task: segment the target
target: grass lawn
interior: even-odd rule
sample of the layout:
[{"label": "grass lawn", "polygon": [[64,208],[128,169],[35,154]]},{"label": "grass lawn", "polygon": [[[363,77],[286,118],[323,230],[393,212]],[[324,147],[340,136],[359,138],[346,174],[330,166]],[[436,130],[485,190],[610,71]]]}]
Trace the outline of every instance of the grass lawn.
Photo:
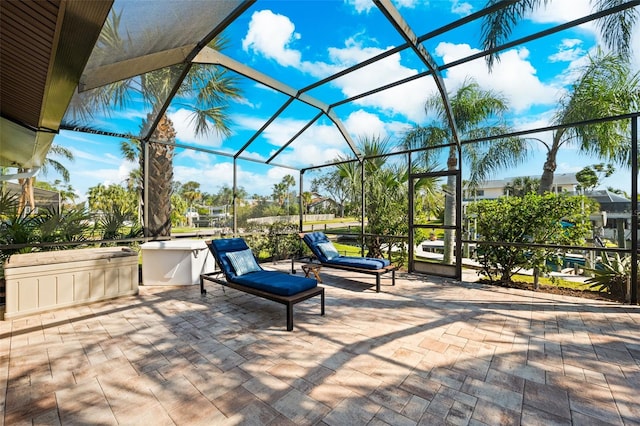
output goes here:
[{"label": "grass lawn", "polygon": [[[539,285],[560,287],[572,289],[577,290],[583,290],[588,289],[588,286],[581,282],[576,282],[571,280],[567,280],[560,278],[539,277]],[[512,279],[513,281],[517,281],[530,283],[534,283],[533,276],[527,275],[515,274]]]}]

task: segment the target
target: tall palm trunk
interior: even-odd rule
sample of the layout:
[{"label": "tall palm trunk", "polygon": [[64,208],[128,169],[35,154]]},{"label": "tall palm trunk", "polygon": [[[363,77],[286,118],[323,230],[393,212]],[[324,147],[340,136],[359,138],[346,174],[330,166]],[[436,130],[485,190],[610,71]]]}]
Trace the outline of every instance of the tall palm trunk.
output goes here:
[{"label": "tall palm trunk", "polygon": [[[456,190],[456,175],[449,175],[447,179],[447,189],[445,192],[445,200],[444,223],[445,226],[452,226],[455,224],[456,214],[456,198],[455,194]],[[447,228],[444,233],[444,249],[443,264],[453,264],[454,260],[455,236],[455,231]],[[447,162],[448,171],[453,172],[455,171],[458,163],[455,147],[450,148],[449,156]]]},{"label": "tall palm trunk", "polygon": [[[18,211],[22,214],[26,210],[24,210],[28,203],[32,212],[35,208],[34,185],[35,177],[30,177],[26,178],[19,178],[18,181],[21,187],[21,192],[19,197],[18,206]],[[19,173],[29,172],[29,169],[18,169]]]},{"label": "tall palm trunk", "polygon": [[173,161],[176,132],[171,121],[164,114],[153,134],[152,139],[166,143],[149,143],[149,170],[147,170],[148,182],[147,201],[149,216],[145,221],[147,229],[146,235],[151,237],[170,236],[171,232],[171,203],[173,172]]},{"label": "tall palm trunk", "polygon": [[552,190],[554,178],[554,173],[557,167],[556,159],[560,146],[560,141],[564,133],[562,129],[561,129],[554,132],[552,144],[547,153],[546,160],[543,166],[543,172],[541,176],[538,193],[543,194]]}]

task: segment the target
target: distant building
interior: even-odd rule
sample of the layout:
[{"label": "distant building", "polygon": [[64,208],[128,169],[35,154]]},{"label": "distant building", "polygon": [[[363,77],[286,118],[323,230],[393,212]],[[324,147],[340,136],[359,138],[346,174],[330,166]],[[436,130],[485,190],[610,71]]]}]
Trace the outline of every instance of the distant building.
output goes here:
[{"label": "distant building", "polygon": [[631,211],[632,205],[631,200],[607,190],[595,190],[591,191],[587,191],[585,195],[599,203],[601,211],[603,212],[603,237],[609,239],[620,242],[623,238],[626,242],[631,239]]},{"label": "distant building", "polygon": [[[60,212],[61,200],[59,192],[47,190],[36,187],[35,186],[34,191],[35,213],[40,209],[53,210],[51,211]],[[1,183],[0,187],[4,187],[8,194],[19,197],[22,191],[21,185],[7,181]],[[28,204],[25,209],[26,214],[30,213],[31,209]]]},{"label": "distant building", "polygon": [[[510,177],[502,179],[485,181],[474,190],[465,189],[463,196],[465,201],[488,199],[495,199],[509,194],[505,189],[518,177]],[[574,192],[579,184],[574,173],[566,173],[564,174],[555,174],[552,188],[552,192],[558,193],[563,192]],[[527,176],[530,178],[539,180],[539,176]]]},{"label": "distant building", "polygon": [[313,214],[331,212],[337,213],[339,205],[332,199],[327,197],[324,197],[317,193],[313,193],[312,198],[310,202],[307,207],[308,209],[308,213]]}]

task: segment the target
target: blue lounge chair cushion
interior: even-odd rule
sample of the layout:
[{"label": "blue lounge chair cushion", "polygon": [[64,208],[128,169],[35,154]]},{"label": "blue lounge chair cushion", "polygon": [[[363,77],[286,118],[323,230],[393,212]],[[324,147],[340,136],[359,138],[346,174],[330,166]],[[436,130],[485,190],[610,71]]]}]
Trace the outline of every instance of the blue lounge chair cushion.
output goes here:
[{"label": "blue lounge chair cushion", "polygon": [[322,242],[318,244],[318,247],[323,254],[327,259],[332,259],[339,256],[339,253],[333,244],[329,241],[327,242]]},{"label": "blue lounge chair cushion", "polygon": [[211,241],[210,247],[221,269],[228,280],[233,280],[237,275],[233,266],[228,256],[228,253],[250,249],[246,243],[242,238],[231,238],[229,239],[215,239]]},{"label": "blue lounge chair cushion", "polygon": [[258,271],[238,275],[231,262],[230,254],[250,250],[245,241],[241,238],[232,238],[230,239],[220,239],[212,240],[210,246],[218,264],[225,275],[226,279],[229,281],[278,295],[287,296],[293,295],[303,291],[317,287],[317,280],[288,274],[276,271],[265,271],[258,265]]},{"label": "blue lounge chair cushion", "polygon": [[227,255],[234,270],[237,276],[240,276],[252,272],[260,271],[261,269],[257,263],[253,254],[250,249],[241,250],[232,252],[228,252]]},{"label": "blue lounge chair cushion", "polygon": [[329,260],[322,251],[319,246],[320,244],[325,243],[330,243],[330,241],[324,233],[318,231],[304,234],[303,239],[308,246],[316,257],[323,263]]},{"label": "blue lounge chair cushion", "polygon": [[331,258],[327,257],[321,248],[324,243],[331,243],[327,236],[322,232],[317,231],[304,234],[303,239],[313,253],[322,263],[333,264],[363,269],[378,270],[390,265],[390,261],[387,259],[371,258],[366,257],[338,256]]},{"label": "blue lounge chair cushion", "polygon": [[329,260],[324,263],[330,264],[334,264],[351,267],[365,269],[378,270],[390,265],[390,261],[388,259],[361,257],[339,256]]},{"label": "blue lounge chair cushion", "polygon": [[257,272],[253,272],[236,277],[233,282],[261,290],[267,292],[284,296],[288,296],[317,287],[317,280],[298,276],[290,275],[282,272],[261,270]]}]

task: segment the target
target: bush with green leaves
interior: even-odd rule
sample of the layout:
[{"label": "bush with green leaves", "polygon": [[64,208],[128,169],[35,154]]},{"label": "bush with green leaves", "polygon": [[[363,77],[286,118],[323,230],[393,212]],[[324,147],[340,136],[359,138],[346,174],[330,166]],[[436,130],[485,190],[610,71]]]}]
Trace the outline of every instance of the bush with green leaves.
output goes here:
[{"label": "bush with green leaves", "polygon": [[298,235],[298,225],[285,222],[276,222],[267,226],[265,233],[265,227],[261,226],[248,229],[250,233],[245,238],[255,255],[258,256],[262,253],[267,255],[269,259],[274,260],[289,258],[298,254],[300,250],[300,243]]},{"label": "bush with green leaves", "polygon": [[[475,258],[481,265],[481,274],[486,275],[491,281],[498,280],[508,282],[521,269],[532,269],[544,272],[548,271],[550,263],[559,264],[559,258],[565,252],[557,248],[547,248],[534,246],[529,244],[570,245],[584,245],[587,237],[591,235],[590,212],[596,208],[586,197],[549,193],[542,195],[531,193],[521,197],[503,197],[493,200],[483,200],[469,204],[467,214],[476,216],[479,240]],[[506,245],[510,243],[522,244],[517,246]]]},{"label": "bush with green leaves", "polygon": [[101,239],[108,240],[112,240],[134,238],[143,236],[143,231],[140,225],[135,223],[136,216],[131,212],[120,206],[115,205],[105,211],[100,215],[99,219],[95,224],[95,230],[99,235]]}]

